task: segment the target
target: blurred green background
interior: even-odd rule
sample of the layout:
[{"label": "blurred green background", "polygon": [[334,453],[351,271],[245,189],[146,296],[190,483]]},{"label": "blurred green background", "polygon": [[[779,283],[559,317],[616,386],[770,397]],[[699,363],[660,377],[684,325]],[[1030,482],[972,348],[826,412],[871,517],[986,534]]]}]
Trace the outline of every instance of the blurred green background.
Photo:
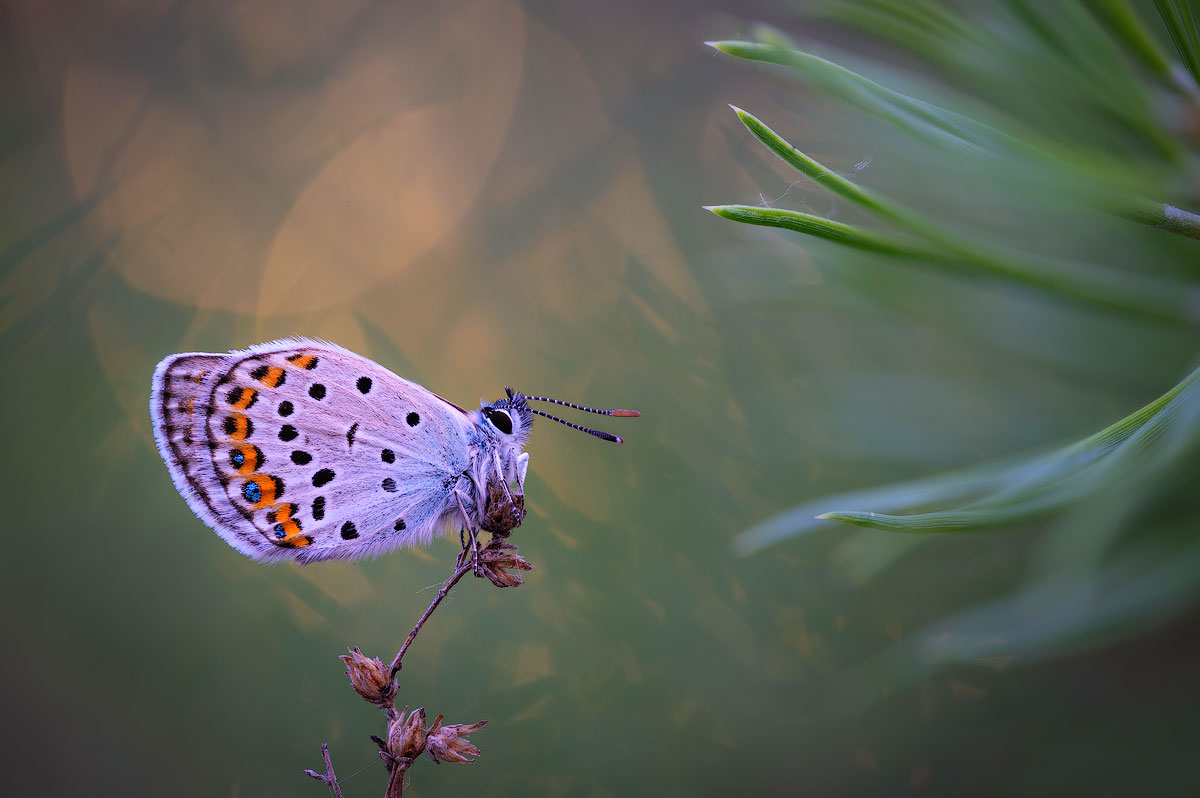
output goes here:
[{"label": "blurred green background", "polygon": [[824,13],[831,5],[721,2],[187,3],[135,0],[89,4],[9,3],[0,9],[0,328],[5,358],[2,601],[7,655],[0,662],[7,786],[13,795],[322,795],[323,786],[304,777],[327,740],[348,796],[381,794],[386,777],[367,734],[382,732],[381,717],[350,690],[337,657],[350,644],[388,660],[453,564],[457,541],[362,562],[264,568],[233,552],[187,510],[152,445],[147,406],[153,364],[171,351],[221,351],[291,334],[330,338],[463,405],[500,396],[504,385],[596,406],[638,407],[644,418],[608,424],[628,441],[614,448],[544,422],[533,432],[527,520],[512,538],[537,567],[515,591],[464,581],[407,654],[398,700],[465,724],[486,717],[475,765],[413,766],[411,795],[881,795],[1188,794],[1200,789],[1191,756],[1200,740],[1197,452],[1186,437],[1146,480],[1130,474],[1064,511],[991,531],[915,537],[830,523],[742,558],[733,551],[738,533],[804,502],[1057,446],[1097,431],[1166,392],[1195,366],[1196,326],[1140,320],[1010,284],[922,269],[779,231],[736,226],[701,209],[718,201],[767,205],[856,222],[855,210],[788,169],[749,135],[725,103],[743,106],[829,168],[997,245],[1192,285],[1200,243],[1112,217],[1066,197],[1020,187],[1009,168],[938,148],[772,70],[713,53],[703,40],[749,36],[759,19],[790,29],[883,84],[937,102],[943,89],[1033,128],[1067,148],[1081,140],[1143,170],[1137,187],[1195,210],[1197,102],[1151,86],[1144,107],[1121,98],[1124,117],[1075,85],[1021,2],[945,4],[1008,48],[951,47],[940,65]]}]

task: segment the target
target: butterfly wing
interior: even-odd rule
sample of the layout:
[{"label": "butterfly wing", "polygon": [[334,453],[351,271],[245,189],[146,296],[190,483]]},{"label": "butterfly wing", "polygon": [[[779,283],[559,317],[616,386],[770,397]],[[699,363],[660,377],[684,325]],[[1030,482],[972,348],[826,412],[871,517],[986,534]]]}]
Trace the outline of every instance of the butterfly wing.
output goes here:
[{"label": "butterfly wing", "polygon": [[172,355],[157,365],[152,386],[151,412],[156,442],[176,485],[195,513],[237,550],[261,561],[294,557],[301,562],[368,556],[400,546],[427,542],[457,520],[454,487],[468,467],[472,443],[478,432],[461,409],[369,360],[329,343],[308,339],[284,339],[225,354],[191,353]]}]

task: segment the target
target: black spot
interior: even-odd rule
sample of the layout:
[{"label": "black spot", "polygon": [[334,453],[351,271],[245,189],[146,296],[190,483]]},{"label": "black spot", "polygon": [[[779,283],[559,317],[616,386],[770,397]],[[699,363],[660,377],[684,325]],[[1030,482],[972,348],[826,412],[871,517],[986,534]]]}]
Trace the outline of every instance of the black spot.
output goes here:
[{"label": "black spot", "polygon": [[291,453],[291,459],[294,464],[299,465],[305,465],[312,461],[312,456],[307,452],[300,450],[296,450]]},{"label": "black spot", "polygon": [[390,477],[386,477],[382,482],[382,487],[385,491],[390,492],[396,492],[398,489],[395,480]]},{"label": "black spot", "polygon": [[312,513],[314,520],[320,521],[324,518],[325,510],[325,496],[318,496],[313,502]]},{"label": "black spot", "polygon": [[278,514],[276,510],[272,510],[267,512],[265,516],[267,523],[275,523],[278,518]]},{"label": "black spot", "polygon": [[230,404],[235,404],[240,401],[244,390],[241,386],[232,388],[227,395],[227,402]]},{"label": "black spot", "polygon": [[388,449],[383,449],[381,452],[381,458],[383,462],[390,463],[394,463],[395,459],[395,454],[392,450]]},{"label": "black spot", "polygon": [[409,426],[414,428],[420,421],[420,417],[418,413],[414,412],[410,412],[406,417],[406,421]]},{"label": "black spot", "polygon": [[352,521],[346,521],[341,528],[341,537],[346,540],[354,539],[358,537],[358,533]]},{"label": "black spot", "polygon": [[352,424],[352,425],[347,432],[346,436],[348,442],[348,446],[352,447],[359,424],[356,422]]},{"label": "black spot", "polygon": [[324,398],[326,394],[326,389],[324,385],[319,383],[314,383],[309,389],[309,394],[313,399],[320,400]]},{"label": "black spot", "polygon": [[361,393],[365,395],[371,390],[372,384],[372,380],[368,377],[359,377],[356,383],[356,386]]},{"label": "black spot", "polygon": [[184,444],[187,446],[191,446],[194,442],[194,440],[190,432],[185,432],[182,439]]},{"label": "black spot", "polygon": [[283,496],[285,484],[283,480],[276,476],[272,477],[275,487],[275,499],[277,502],[279,498]]},{"label": "black spot", "polygon": [[268,372],[268,365],[260,365],[252,371],[250,375],[253,379],[261,381],[263,377],[265,377]]},{"label": "black spot", "polygon": [[400,519],[395,522],[394,529],[396,531],[401,531],[406,529],[406,522],[402,519]]},{"label": "black spot", "polygon": [[294,426],[284,424],[279,433],[279,439],[286,442],[294,440],[298,436],[298,432]]},{"label": "black spot", "polygon": [[278,414],[283,417],[290,416],[294,411],[294,407],[290,401],[282,401],[278,407]]},{"label": "black spot", "polygon": [[320,470],[314,474],[312,481],[313,487],[321,487],[327,484],[335,478],[335,472],[330,469],[326,468]]}]

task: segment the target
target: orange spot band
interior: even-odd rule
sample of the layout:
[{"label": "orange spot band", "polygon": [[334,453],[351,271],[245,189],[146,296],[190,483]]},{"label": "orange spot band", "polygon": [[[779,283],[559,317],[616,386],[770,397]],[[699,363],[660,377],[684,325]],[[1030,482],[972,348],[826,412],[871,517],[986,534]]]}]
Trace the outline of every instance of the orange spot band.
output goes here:
[{"label": "orange spot band", "polygon": [[243,461],[241,465],[237,467],[237,473],[241,475],[253,474],[258,469],[261,464],[261,452],[257,447],[249,444],[239,444],[234,447],[242,455]]},{"label": "orange spot band", "polygon": [[265,373],[258,380],[268,387],[273,388],[278,386],[283,379],[284,372],[284,368],[279,366],[272,366],[267,368]]},{"label": "orange spot band", "polygon": [[246,415],[239,413],[234,413],[226,418],[226,422],[233,422],[226,425],[226,430],[231,440],[237,441],[241,441],[247,438],[251,428],[249,419]]},{"label": "orange spot band", "polygon": [[255,399],[258,393],[255,390],[247,388],[243,388],[237,401],[232,404],[233,407],[242,410],[248,409]]},{"label": "orange spot band", "polygon": [[274,539],[273,542],[280,547],[289,548],[300,548],[308,546],[312,543],[312,539],[309,535],[302,534],[293,534],[281,539]]},{"label": "orange spot band", "polygon": [[288,357],[287,360],[292,363],[298,368],[307,369],[311,366],[316,359],[315,356],[301,354]]},{"label": "orange spot band", "polygon": [[[269,475],[257,474],[249,478],[248,482],[252,483],[257,486],[259,493],[259,497],[257,501],[253,503],[252,508],[256,510],[265,508],[274,503],[277,497],[277,482],[275,478]],[[243,496],[248,499],[252,497],[243,492]]]}]

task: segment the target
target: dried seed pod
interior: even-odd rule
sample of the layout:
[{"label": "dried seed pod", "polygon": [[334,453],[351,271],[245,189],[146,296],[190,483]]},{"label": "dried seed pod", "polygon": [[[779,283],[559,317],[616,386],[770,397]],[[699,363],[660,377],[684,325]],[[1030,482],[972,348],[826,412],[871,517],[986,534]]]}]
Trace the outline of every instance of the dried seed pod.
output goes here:
[{"label": "dried seed pod", "polygon": [[401,711],[389,726],[388,741],[387,745],[389,754],[397,758],[413,759],[418,756],[425,750],[427,730],[425,725],[426,719],[424,709],[419,707],[405,717],[405,712]]},{"label": "dried seed pod", "polygon": [[527,512],[525,508],[523,494],[519,490],[511,487],[506,491],[505,486],[492,479],[488,484],[488,494],[484,513],[480,521],[480,528],[496,536],[506,536],[514,529],[521,524]]},{"label": "dried seed pod", "polygon": [[396,685],[386,667],[379,659],[365,657],[357,646],[348,650],[350,654],[339,657],[347,666],[346,674],[350,680],[351,684],[364,700],[377,705],[390,700],[395,695]]},{"label": "dried seed pod", "polygon": [[439,715],[427,737],[427,751],[435,762],[471,763],[480,754],[480,750],[467,739],[468,735],[484,726],[488,721],[483,720],[471,725],[459,724],[440,726],[442,716]]},{"label": "dried seed pod", "polygon": [[532,564],[516,553],[517,546],[495,539],[480,551],[479,560],[481,574],[498,587],[511,587],[523,584],[523,579],[515,573],[510,573],[508,569],[527,571],[532,570]]}]

